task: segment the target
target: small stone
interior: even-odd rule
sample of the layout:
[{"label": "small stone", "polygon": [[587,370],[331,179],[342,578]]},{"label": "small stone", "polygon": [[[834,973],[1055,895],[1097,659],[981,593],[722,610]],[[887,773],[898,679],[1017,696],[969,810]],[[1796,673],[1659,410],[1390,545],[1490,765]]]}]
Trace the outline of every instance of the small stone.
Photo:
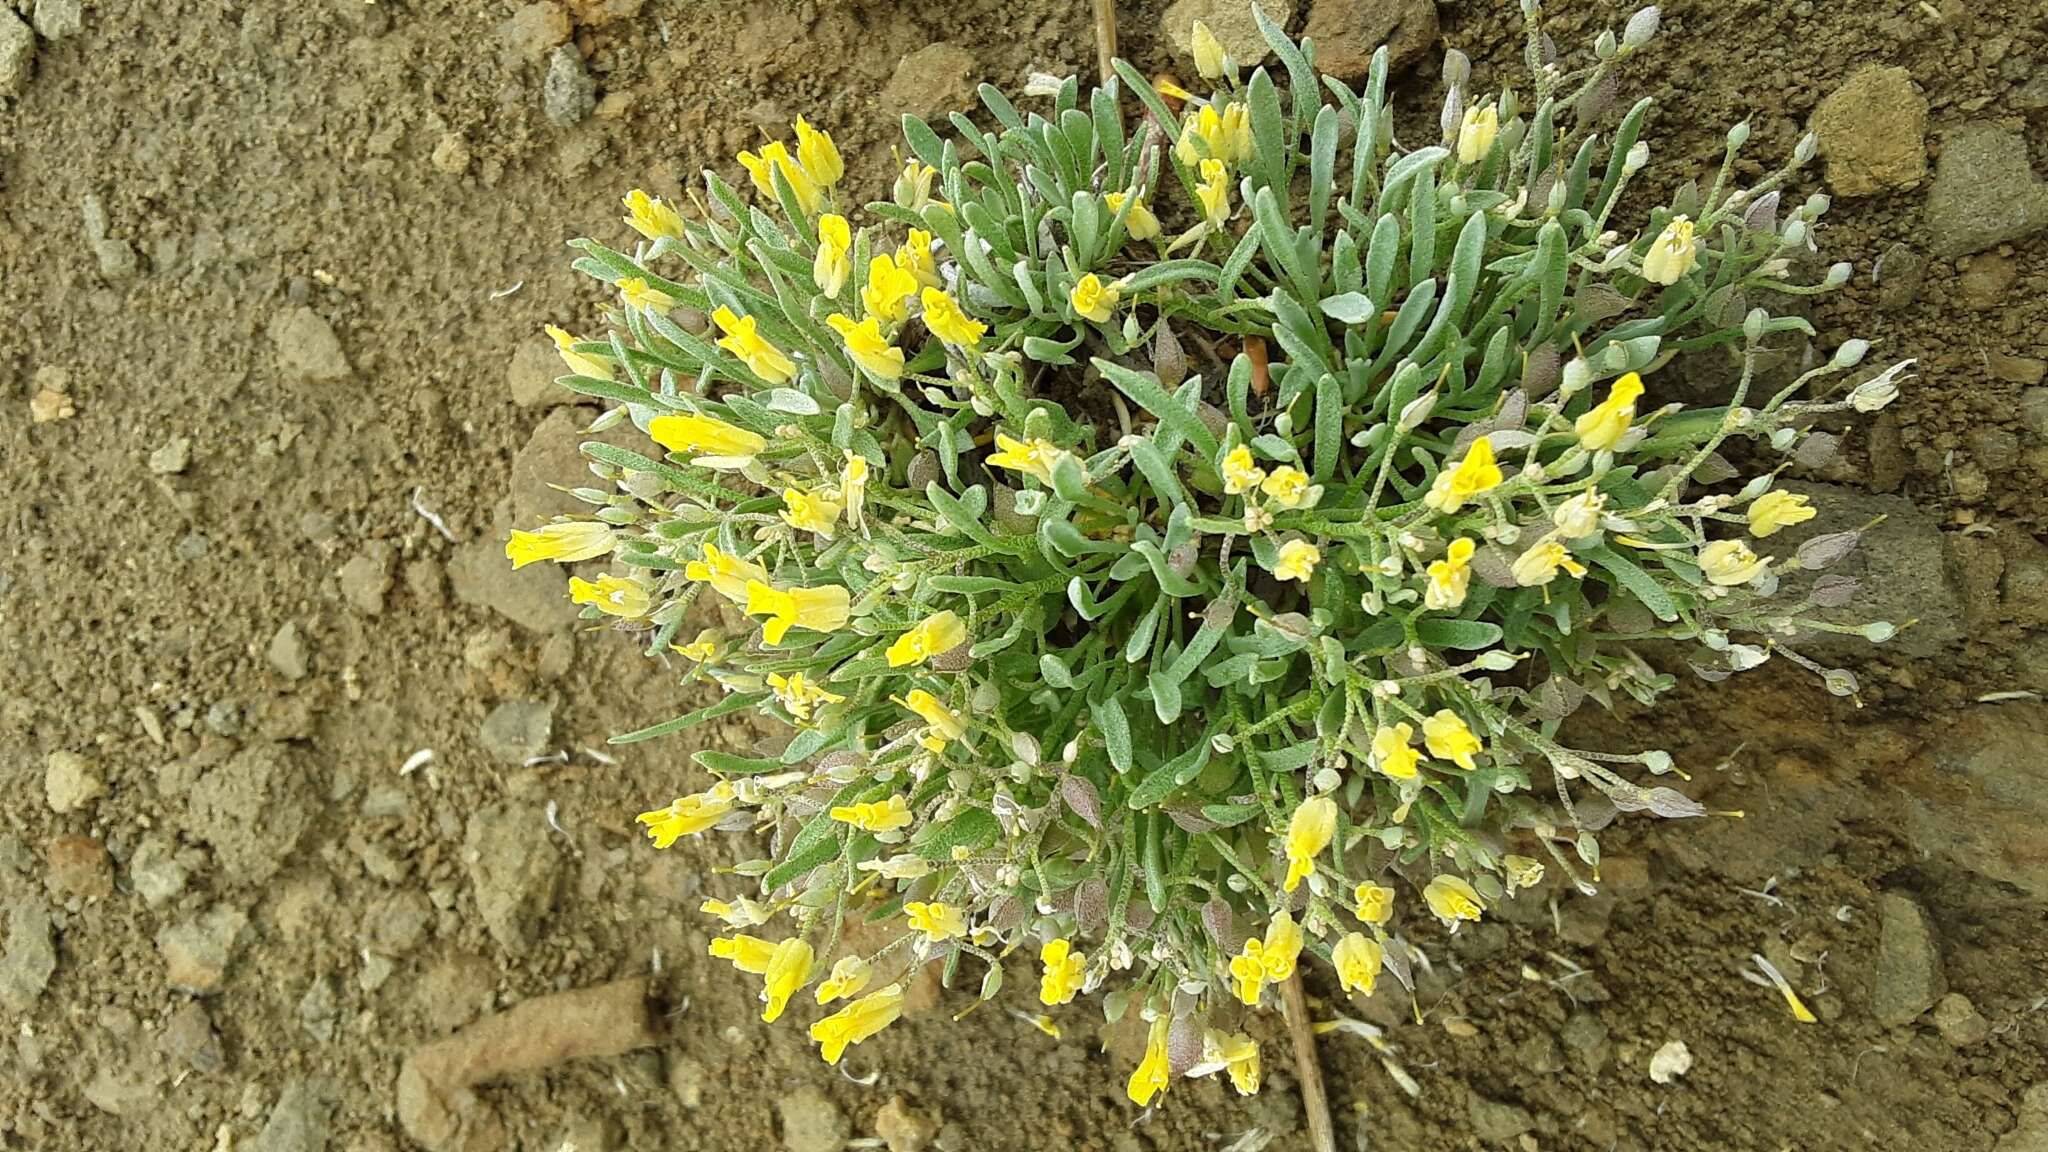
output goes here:
[{"label": "small stone", "polygon": [[563,868],[562,857],[547,829],[545,813],[536,806],[501,802],[477,809],[468,820],[463,852],[479,913],[492,937],[508,952],[521,953],[531,946],[541,922],[552,911],[559,894]]},{"label": "small stone", "polygon": [[93,804],[106,792],[105,786],[94,772],[91,763],[83,756],[67,749],[50,753],[45,762],[45,797],[50,808],[61,815],[83,810]]},{"label": "small stone", "polygon": [[572,42],[555,47],[551,55],[543,87],[543,105],[546,119],[557,127],[573,127],[589,117],[596,107],[596,84],[580,51]]},{"label": "small stone", "polygon": [[1390,71],[1398,71],[1425,54],[1438,39],[1439,21],[1435,0],[1314,0],[1303,35],[1315,42],[1317,70],[1353,82],[1369,75],[1373,53],[1383,44],[1388,48]]},{"label": "small stone", "polygon": [[248,919],[245,913],[229,905],[218,905],[204,914],[165,928],[157,936],[157,945],[166,965],[166,979],[172,988],[198,995],[209,995],[220,990]]},{"label": "small stone", "polygon": [[1969,448],[1973,463],[1991,474],[2004,473],[2019,466],[2020,447],[2017,435],[2006,428],[1977,428],[1969,435]]},{"label": "small stone", "polygon": [[54,41],[79,33],[83,27],[83,15],[82,0],[35,0],[32,20],[35,31],[45,38]]},{"label": "small stone", "polygon": [[382,541],[373,541],[343,566],[337,577],[339,589],[345,602],[359,614],[374,617],[382,614],[386,596],[394,582],[393,568],[395,555],[390,545]]},{"label": "small stone", "polygon": [[183,892],[189,879],[188,871],[178,859],[173,842],[164,835],[152,833],[144,837],[128,861],[129,883],[149,908],[160,908]]},{"label": "small stone", "polygon": [[670,1060],[668,1068],[668,1085],[680,1105],[687,1110],[694,1110],[702,1106],[708,1071],[701,1062],[689,1056],[675,1056]]},{"label": "small stone", "polygon": [[469,146],[460,134],[446,133],[438,140],[430,154],[430,162],[438,171],[451,176],[459,176],[465,173],[470,165],[472,154]]},{"label": "small stone", "polygon": [[964,47],[946,42],[935,42],[903,56],[881,95],[881,106],[892,115],[910,114],[929,120],[948,111],[968,106],[974,94],[976,62],[972,53]]},{"label": "small stone", "polygon": [[70,396],[63,392],[49,387],[41,387],[30,399],[30,415],[32,424],[45,424],[69,419],[75,416],[76,408]]},{"label": "small stone", "polygon": [[1910,896],[1890,891],[1880,896],[1880,937],[1871,1009],[1879,1023],[1888,1026],[1908,1025],[1945,995],[1947,989],[1939,947],[1930,918],[1922,906]]},{"label": "small stone", "polygon": [[324,1152],[329,1142],[330,1114],[336,1093],[333,1085],[320,1081],[294,1080],[286,1084],[264,1127],[248,1147],[248,1152]]},{"label": "small stone", "polygon": [[1995,252],[1984,252],[1970,258],[1957,284],[1957,295],[1964,306],[1973,310],[1983,311],[1998,307],[2018,275],[2018,264],[2014,258]]},{"label": "small stone", "polygon": [[2016,1125],[1999,1139],[1994,1152],[2048,1152],[2048,1081],[2030,1086],[2021,1096]]},{"label": "small stone", "polygon": [[[1204,23],[1234,61],[1247,73],[1270,55],[1271,50],[1252,15],[1252,0],[1176,0],[1161,16],[1160,23],[1176,49],[1184,58],[1192,58],[1192,26],[1198,19]],[[1256,0],[1266,15],[1284,28],[1293,20],[1297,0]],[[1322,44],[1318,38],[1318,66],[1327,67],[1322,58]]]},{"label": "small stone", "polygon": [[11,7],[0,4],[0,96],[17,96],[25,87],[32,71],[36,43],[33,31],[15,13]]},{"label": "small stone", "polygon": [[1888,311],[1902,311],[1917,302],[1924,282],[1926,262],[1924,257],[1905,244],[1899,243],[1889,247],[1882,255],[1874,273],[1878,286],[1878,302],[1880,307]]},{"label": "small stone", "polygon": [[1474,1136],[1485,1143],[1506,1143],[1533,1129],[1536,1123],[1528,1111],[1516,1105],[1495,1101],[1475,1092],[1468,1092],[1468,1114]]},{"label": "small stone", "polygon": [[210,847],[226,882],[259,884],[273,877],[291,855],[317,807],[304,760],[288,744],[251,744],[205,772],[187,792],[186,832]]},{"label": "small stone", "polygon": [[499,25],[498,35],[507,55],[519,59],[538,62],[554,49],[569,39],[572,31],[572,21],[559,4],[550,1],[525,4]]},{"label": "small stone", "polygon": [[518,765],[546,753],[552,736],[552,706],[546,703],[527,701],[509,701],[500,704],[489,713],[480,729],[480,741],[493,757],[503,763]]},{"label": "small stone", "polygon": [[303,679],[308,675],[310,655],[308,645],[296,622],[287,621],[273,636],[266,650],[266,657],[272,668],[287,679],[295,681]]},{"label": "small stone", "polygon": [[57,965],[50,912],[39,899],[23,898],[14,901],[8,916],[8,933],[4,958],[0,958],[0,1006],[16,1014],[25,1014],[32,1010],[42,995]]},{"label": "small stone", "polygon": [[204,1005],[198,1001],[188,1001],[172,1013],[159,1038],[159,1047],[166,1055],[202,1073],[218,1071],[226,1064],[223,1048]]},{"label": "small stone", "polygon": [[819,1088],[806,1084],[777,1099],[776,1106],[780,1118],[783,1145],[787,1152],[838,1152],[851,1135],[850,1125],[838,1107]]},{"label": "small stone", "polygon": [[939,1126],[931,1117],[912,1107],[901,1095],[890,1098],[875,1114],[873,1124],[875,1134],[882,1139],[889,1152],[924,1152],[938,1132]]},{"label": "small stone", "polygon": [[1662,1045],[1652,1057],[1648,1071],[1652,1083],[1663,1085],[1672,1083],[1689,1072],[1693,1065],[1693,1057],[1683,1040],[1671,1040]]},{"label": "small stone", "polygon": [[434,919],[433,909],[425,896],[417,891],[406,890],[387,896],[370,907],[365,914],[360,941],[368,951],[392,957],[402,957],[415,950],[426,937]]},{"label": "small stone", "polygon": [[1865,196],[1890,189],[1911,187],[1925,178],[1927,102],[1914,85],[1909,71],[1903,67],[1873,66],[1860,70],[1818,106],[1809,125],[1818,134],[1820,149],[1828,161],[1827,180],[1832,192],[1845,197]]},{"label": "small stone", "polygon": [[1514,1052],[1517,1062],[1527,1070],[1538,1075],[1550,1075],[1562,1070],[1564,1066],[1562,1052],[1556,1039],[1547,1032],[1537,1031],[1531,1033],[1515,1046]]},{"label": "small stone", "polygon": [[556,405],[575,402],[576,394],[555,384],[555,380],[566,371],[552,341],[543,336],[527,340],[518,346],[507,367],[507,387],[515,404],[523,408]]},{"label": "small stone", "polygon": [[1990,1025],[1967,997],[1959,993],[1948,993],[1937,1002],[1932,1013],[1932,1021],[1944,1039],[1957,1048],[1972,1047],[1990,1036]]},{"label": "small stone", "polygon": [[1990,353],[1987,357],[1990,372],[1995,378],[2024,386],[2040,385],[2048,377],[2048,360],[2016,356],[2000,353]]},{"label": "small stone", "polygon": [[300,306],[279,312],[270,321],[268,333],[276,349],[280,367],[289,375],[302,380],[315,382],[341,379],[349,375],[351,368],[331,324],[309,307]]},{"label": "small stone", "polygon": [[1587,1075],[1598,1078],[1613,1056],[1609,1030],[1596,1014],[1581,1009],[1568,1018],[1560,1033],[1560,1037],[1566,1047],[1574,1052]]},{"label": "small stone", "polygon": [[160,475],[172,475],[184,472],[190,463],[191,443],[189,438],[181,436],[173,438],[151,452],[146,463],[151,472]]},{"label": "small stone", "polygon": [[2028,431],[2038,437],[2048,438],[2048,387],[2030,387],[2023,392],[2020,399],[2019,412],[2021,423]]},{"label": "small stone", "polygon": [[334,1036],[337,995],[332,981],[324,975],[316,976],[297,1005],[296,1014],[302,1027],[308,1035],[323,1043],[331,1040]]},{"label": "small stone", "polygon": [[505,560],[503,540],[478,539],[458,547],[447,571],[455,597],[463,603],[492,610],[528,631],[542,634],[571,626],[577,618],[577,608],[563,592],[563,578],[553,565],[533,565],[516,570]]},{"label": "small stone", "polygon": [[103,841],[88,835],[68,835],[52,838],[47,849],[46,886],[54,898],[88,900],[104,898],[113,892],[113,877],[111,860]]},{"label": "small stone", "polygon": [[1960,127],[1947,134],[1923,215],[1931,249],[1939,257],[1952,259],[2021,238],[2048,225],[2048,186],[2036,181],[2030,167],[2025,139],[1998,123],[1980,122]]}]

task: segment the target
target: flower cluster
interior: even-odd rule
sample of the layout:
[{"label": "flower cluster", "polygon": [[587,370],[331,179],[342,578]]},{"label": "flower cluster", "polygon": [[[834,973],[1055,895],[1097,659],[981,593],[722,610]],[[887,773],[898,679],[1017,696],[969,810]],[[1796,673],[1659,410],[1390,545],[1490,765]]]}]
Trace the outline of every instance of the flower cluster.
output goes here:
[{"label": "flower cluster", "polygon": [[[711,829],[766,831],[771,852],[736,869],[754,890],[704,903],[727,927],[711,951],[760,979],[764,1020],[776,1020],[808,988],[819,1010],[809,1029],[829,1062],[897,1020],[918,967],[980,965],[982,995],[998,995],[1009,949],[1027,947],[1043,1007],[1100,991],[1105,1012],[1143,1018],[1150,1042],[1127,1090],[1147,1105],[1183,1076],[1221,1074],[1255,1092],[1262,1058],[1239,1022],[1312,961],[1360,997],[1410,979],[1432,929],[1454,931],[1551,875],[1588,890],[1599,874],[1598,830],[1615,811],[1704,816],[1684,792],[1645,780],[1675,770],[1668,753],[1574,750],[1557,727],[1584,700],[1653,699],[1672,682],[1631,647],[1645,638],[1693,642],[1709,679],[1783,655],[1853,693],[1854,679],[1798,654],[1802,635],[1861,630],[1825,621],[1846,581],[1780,581],[1846,554],[1853,529],[1773,552],[1770,538],[1822,511],[1765,472],[1743,482],[1722,447],[1740,437],[1758,453],[1808,451],[1816,420],[1889,401],[1898,367],[1832,399],[1868,348],[1856,340],[1770,396],[1752,395],[1763,349],[1812,331],[1755,303],[1827,289],[1789,279],[1826,200],[1781,211],[1778,189],[1805,158],[1737,187],[1738,125],[1709,188],[1625,221],[1622,194],[1646,161],[1643,101],[1597,136],[1614,70],[1655,32],[1654,9],[1577,70],[1543,62],[1531,102],[1470,92],[1462,55],[1450,53],[1440,142],[1394,145],[1382,52],[1363,93],[1313,72],[1310,52],[1265,26],[1282,72],[1242,72],[1203,27],[1193,37],[1206,98],[1136,75],[1086,94],[1070,79],[1033,113],[984,88],[994,131],[955,115],[952,139],[906,117],[909,156],[889,202],[849,205],[831,137],[799,119],[794,140],[742,155],[754,201],[711,172],[692,212],[636,191],[625,199],[633,253],[581,240],[578,267],[618,292],[602,338],[552,330],[573,388],[646,434],[647,449],[584,446],[606,489],[576,489],[593,514],[513,533],[511,561],[583,563],[573,600],[724,693],[709,707],[618,739],[650,739],[744,709],[772,716],[791,736],[751,754],[698,750],[707,786],[638,818],[658,849]],[[1678,355],[1734,355],[1741,377],[1724,405],[1690,411],[1658,397],[1658,372]]]}]

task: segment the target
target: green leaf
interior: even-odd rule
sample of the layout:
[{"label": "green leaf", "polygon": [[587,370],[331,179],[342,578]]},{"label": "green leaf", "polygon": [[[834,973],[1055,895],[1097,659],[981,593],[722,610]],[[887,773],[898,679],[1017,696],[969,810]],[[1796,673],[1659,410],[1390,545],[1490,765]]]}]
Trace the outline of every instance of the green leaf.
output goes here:
[{"label": "green leaf", "polygon": [[993,814],[982,808],[967,807],[945,823],[927,825],[911,840],[911,846],[921,858],[931,861],[950,861],[954,848],[964,848],[971,852],[986,848],[1001,835],[1001,826]]},{"label": "green leaf", "polygon": [[1129,398],[1148,411],[1195,447],[1198,456],[1208,461],[1217,458],[1218,442],[1196,413],[1183,406],[1172,396],[1168,394],[1153,375],[1139,372],[1098,356],[1091,361],[1098,371]]},{"label": "green leaf", "polygon": [[768,692],[735,693],[711,705],[644,729],[610,737],[607,743],[616,745],[634,743],[678,732],[705,721],[748,709],[768,698]]},{"label": "green leaf", "polygon": [[1122,705],[1116,697],[1110,696],[1089,704],[1090,712],[1102,736],[1112,765],[1118,773],[1128,773],[1133,762],[1133,746],[1129,723]]},{"label": "green leaf", "polygon": [[1324,315],[1343,324],[1351,325],[1360,324],[1377,314],[1378,308],[1367,296],[1354,290],[1322,299],[1317,307]]},{"label": "green leaf", "polygon": [[1176,787],[1184,786],[1194,780],[1206,766],[1210,757],[1210,742],[1205,734],[1191,747],[1172,760],[1149,773],[1139,785],[1131,791],[1126,801],[1127,807],[1137,811],[1155,806]]},{"label": "green leaf", "polygon": [[1633,562],[1604,545],[1581,553],[1612,574],[1619,582],[1660,620],[1670,622],[1680,618],[1676,606],[1669,595],[1657,581]]},{"label": "green leaf", "polygon": [[1481,650],[1491,647],[1502,638],[1502,629],[1494,623],[1482,621],[1427,617],[1417,622],[1416,633],[1419,640],[1427,647],[1463,650]]},{"label": "green leaf", "polygon": [[750,758],[712,749],[702,749],[691,755],[694,762],[717,775],[724,777],[757,775],[781,771],[785,766],[779,758]]}]

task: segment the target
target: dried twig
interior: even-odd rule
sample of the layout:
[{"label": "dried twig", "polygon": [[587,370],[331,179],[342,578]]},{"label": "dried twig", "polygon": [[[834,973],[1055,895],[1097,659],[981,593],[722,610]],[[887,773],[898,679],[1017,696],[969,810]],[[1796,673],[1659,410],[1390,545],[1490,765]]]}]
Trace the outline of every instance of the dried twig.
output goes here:
[{"label": "dried twig", "polygon": [[1117,19],[1114,0],[1094,0],[1093,7],[1100,76],[1105,85],[1114,77],[1113,63],[1117,54]]},{"label": "dried twig", "polygon": [[1336,1152],[1334,1132],[1299,971],[1295,971],[1281,986],[1284,1014],[1288,1025],[1311,1141],[1314,1152]]}]

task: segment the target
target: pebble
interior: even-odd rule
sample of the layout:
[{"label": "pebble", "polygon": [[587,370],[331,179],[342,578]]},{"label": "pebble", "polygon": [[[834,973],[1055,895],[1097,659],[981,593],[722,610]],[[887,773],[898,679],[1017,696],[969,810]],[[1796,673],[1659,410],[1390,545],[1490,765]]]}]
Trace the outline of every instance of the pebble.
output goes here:
[{"label": "pebble", "polygon": [[1648,1071],[1651,1082],[1662,1085],[1671,1083],[1687,1074],[1693,1066],[1693,1057],[1686,1044],[1681,1040],[1670,1040],[1660,1047],[1650,1060]]},{"label": "pebble", "polygon": [[32,71],[36,43],[33,31],[14,12],[11,7],[0,5],[0,96],[18,95],[25,87]]},{"label": "pebble", "polygon": [[1960,126],[1946,135],[1923,215],[1930,248],[1936,256],[1952,259],[2021,238],[2048,225],[2048,187],[2033,178],[2024,137],[1998,123],[1982,122]]},{"label": "pebble", "polygon": [[419,892],[407,890],[391,894],[370,907],[365,914],[360,936],[361,944],[371,952],[392,957],[402,957],[415,950],[426,937],[434,918],[434,912],[426,897]]},{"label": "pebble", "polygon": [[303,1030],[310,1036],[323,1043],[331,1040],[334,1034],[337,997],[332,979],[323,974],[315,977],[296,1007],[296,1014]]},{"label": "pebble", "polygon": [[1877,278],[1879,307],[1888,311],[1902,311],[1917,302],[1924,282],[1926,261],[1917,251],[1902,243],[1891,245],[1881,256],[1875,274]]},{"label": "pebble", "polygon": [[543,336],[530,339],[519,345],[507,365],[506,380],[508,390],[515,404],[523,408],[566,404],[577,400],[576,394],[555,384],[556,379],[565,373],[565,368],[551,340]]},{"label": "pebble", "polygon": [[552,706],[546,703],[529,701],[507,701],[496,706],[487,716],[480,729],[480,741],[493,758],[510,765],[520,765],[547,752],[552,736]]},{"label": "pebble", "polygon": [[1820,150],[1828,160],[1827,181],[1832,192],[1845,197],[1857,197],[1915,185],[1926,177],[1926,127],[1928,106],[1905,67],[1871,66],[1859,71],[1818,105],[1810,125],[1818,135]]},{"label": "pebble", "polygon": [[509,952],[521,953],[531,946],[540,924],[554,908],[561,885],[563,862],[540,807],[509,802],[483,806],[470,815],[465,835],[463,852],[479,913],[494,940]]},{"label": "pebble", "polygon": [[181,436],[173,438],[150,453],[147,462],[148,470],[159,475],[170,475],[182,473],[189,467],[191,448],[191,439]]},{"label": "pebble", "polygon": [[92,764],[83,755],[67,750],[60,750],[49,754],[45,762],[45,796],[50,809],[62,815],[82,810],[94,804],[106,791],[105,785],[94,772]]},{"label": "pebble", "polygon": [[275,348],[280,368],[288,375],[304,381],[330,381],[347,377],[352,370],[330,321],[304,305],[279,311],[270,321],[268,334]]},{"label": "pebble", "polygon": [[912,1107],[904,1097],[897,1095],[890,1098],[875,1114],[873,1124],[876,1136],[882,1140],[890,1152],[924,1152],[937,1134],[939,1126],[931,1117]]},{"label": "pebble", "polygon": [[498,26],[498,36],[507,54],[514,58],[538,62],[557,46],[568,39],[572,31],[571,19],[557,2],[537,2],[523,5]]},{"label": "pebble", "polygon": [[2016,356],[2000,353],[1990,353],[1987,357],[1990,372],[1994,377],[2007,382],[2029,387],[2041,384],[2048,376],[2048,360]]},{"label": "pebble", "polygon": [[924,46],[902,57],[881,95],[881,106],[892,115],[910,114],[929,120],[969,105],[974,93],[977,64],[972,52],[960,45],[937,41]]},{"label": "pebble", "polygon": [[47,849],[46,886],[54,898],[88,900],[107,897],[113,893],[113,877],[111,860],[104,843],[95,837],[84,835],[66,835],[51,839]]},{"label": "pebble", "polygon": [[260,884],[275,875],[295,849],[317,804],[303,759],[286,744],[251,744],[208,770],[189,788],[185,830],[210,848],[226,882]]},{"label": "pebble", "polygon": [[178,858],[174,843],[165,835],[153,833],[144,837],[128,861],[129,882],[148,908],[159,908],[173,900],[185,890],[189,877],[188,870]]},{"label": "pebble", "polygon": [[1388,48],[1390,71],[1398,71],[1427,52],[1438,38],[1439,20],[1435,0],[1314,0],[1303,35],[1316,43],[1316,70],[1350,81],[1362,80],[1369,75],[1372,57],[1382,43]]},{"label": "pebble", "polygon": [[247,1147],[247,1152],[324,1152],[329,1142],[330,1114],[338,1090],[333,1084],[323,1081],[295,1079],[285,1085],[263,1129]]},{"label": "pebble", "polygon": [[30,415],[32,424],[45,424],[69,419],[76,415],[76,408],[70,396],[62,391],[48,386],[42,386],[30,399]]},{"label": "pebble", "polygon": [[436,143],[430,154],[430,162],[438,171],[451,176],[460,176],[466,172],[472,159],[471,148],[459,134],[449,133],[443,135]]},{"label": "pebble", "polygon": [[111,235],[109,219],[103,204],[97,195],[89,193],[83,197],[82,206],[86,236],[103,276],[110,282],[120,282],[131,278],[139,270],[139,258],[130,242]]},{"label": "pebble", "polygon": [[1527,1110],[1516,1105],[1493,1100],[1468,1089],[1468,1114],[1474,1136],[1486,1143],[1506,1143],[1535,1128],[1535,1120]]},{"label": "pebble", "polygon": [[229,905],[218,905],[204,913],[165,928],[157,936],[157,946],[165,962],[167,983],[175,989],[198,995],[208,995],[220,991],[248,920],[245,913]]},{"label": "pebble", "polygon": [[[1177,0],[1160,16],[1160,25],[1183,58],[1192,59],[1191,37],[1193,22],[1202,21],[1240,68],[1247,73],[1270,55],[1271,49],[1259,29],[1246,0]],[[1296,0],[1257,0],[1268,17],[1285,28],[1292,20],[1296,9]],[[1318,39],[1318,66],[1324,66],[1322,44]],[[1187,70],[1193,79],[1191,63]]]},{"label": "pebble", "polygon": [[386,597],[394,582],[395,551],[385,541],[371,541],[363,550],[344,564],[337,577],[338,586],[344,600],[358,614],[373,617],[380,615],[384,609]]},{"label": "pebble", "polygon": [[1937,1002],[1932,1013],[1932,1021],[1944,1039],[1957,1048],[1966,1048],[1982,1042],[1990,1036],[1990,1024],[1968,998],[1960,993],[1948,993]]},{"label": "pebble", "polygon": [[83,11],[82,0],[36,0],[33,10],[32,20],[35,31],[45,38],[54,41],[79,33],[83,27]]},{"label": "pebble", "polygon": [[850,1137],[851,1129],[847,1119],[834,1102],[815,1086],[804,1085],[776,1100],[776,1107],[780,1118],[783,1147],[789,1152],[838,1152]]},{"label": "pebble", "polygon": [[2018,275],[2018,263],[2013,257],[1997,252],[1983,252],[1968,259],[1967,266],[1958,279],[1957,290],[1960,301],[1965,307],[1980,311],[1997,308]]},{"label": "pebble", "polygon": [[596,84],[580,51],[573,43],[565,43],[555,48],[550,56],[543,88],[543,105],[546,119],[557,127],[573,127],[589,117],[596,107]]},{"label": "pebble", "polygon": [[309,673],[310,652],[308,644],[296,622],[286,621],[273,636],[266,649],[266,657],[272,668],[287,679],[294,681],[304,679]]},{"label": "pebble", "polygon": [[197,1000],[186,1002],[173,1012],[161,1032],[158,1043],[161,1050],[168,1056],[204,1073],[219,1071],[226,1063],[222,1044],[204,1005]]},{"label": "pebble", "polygon": [[4,958],[0,958],[0,1006],[20,1015],[31,1011],[41,996],[56,968],[57,960],[50,912],[39,899],[24,898],[14,901],[8,917],[8,933]]},{"label": "pebble", "polygon": [[[667,1079],[669,1088],[684,1109],[693,1111],[702,1106],[708,1074],[703,1063],[689,1056],[673,1056],[669,1061]],[[878,1113],[877,1124],[879,1129],[880,1117]]]},{"label": "pebble", "polygon": [[1939,948],[1928,913],[1915,899],[1902,893],[1886,892],[1880,897],[1880,938],[1871,1008],[1878,1022],[1889,1027],[1910,1024],[1948,991]]}]

